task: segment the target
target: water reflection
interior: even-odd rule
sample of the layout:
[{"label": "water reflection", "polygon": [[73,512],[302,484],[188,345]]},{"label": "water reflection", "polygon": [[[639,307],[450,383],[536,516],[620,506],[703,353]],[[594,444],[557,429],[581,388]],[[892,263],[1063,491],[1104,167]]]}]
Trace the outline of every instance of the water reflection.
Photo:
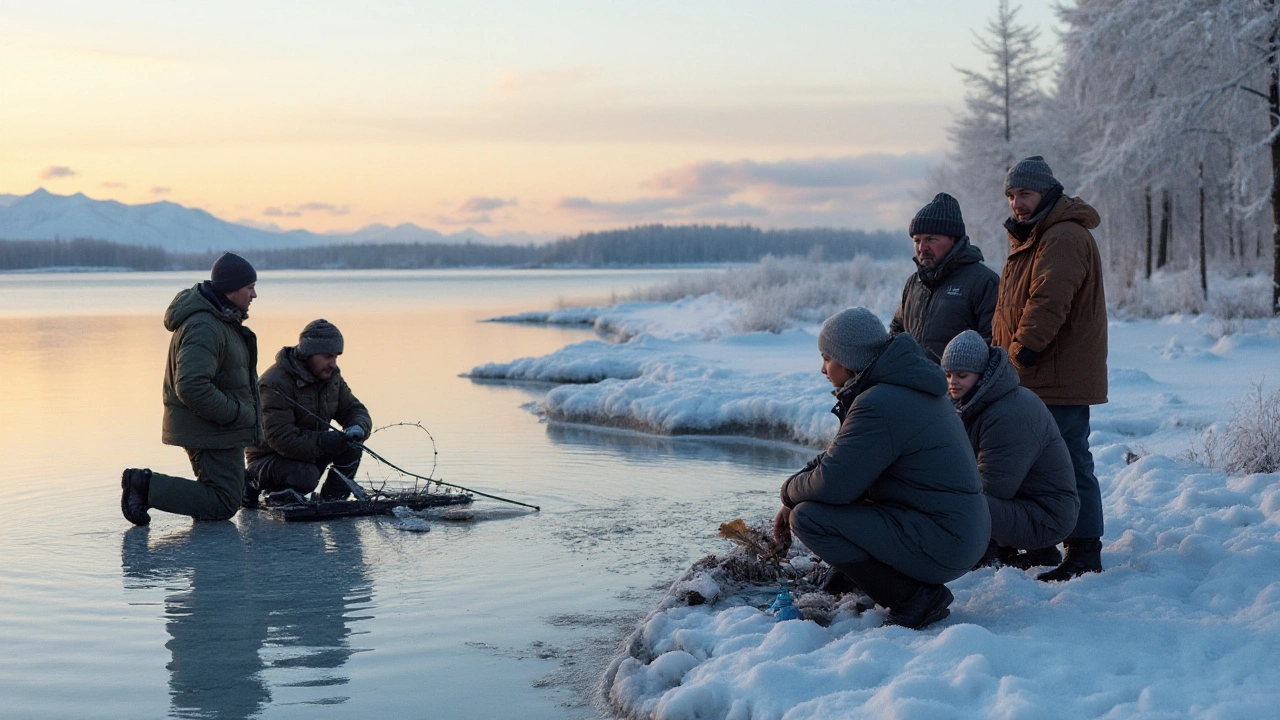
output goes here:
[{"label": "water reflection", "polygon": [[736,437],[682,436],[661,436],[583,425],[555,422],[549,422],[546,427],[547,436],[555,445],[572,446],[596,453],[602,449],[633,462],[649,462],[670,459],[733,463],[741,466],[771,470],[792,465],[801,465],[814,455],[817,451],[795,446]]},{"label": "water reflection", "polygon": [[352,523],[282,524],[250,516],[237,523],[195,523],[184,531],[153,539],[145,527],[129,530],[124,536],[121,553],[126,589],[164,588],[166,627],[171,637],[168,643],[172,716],[226,720],[255,717],[272,700],[273,688],[304,688],[298,701],[313,704],[343,704],[348,698],[333,691],[349,681],[341,669],[352,654],[350,621],[368,619],[372,588],[359,534]]}]

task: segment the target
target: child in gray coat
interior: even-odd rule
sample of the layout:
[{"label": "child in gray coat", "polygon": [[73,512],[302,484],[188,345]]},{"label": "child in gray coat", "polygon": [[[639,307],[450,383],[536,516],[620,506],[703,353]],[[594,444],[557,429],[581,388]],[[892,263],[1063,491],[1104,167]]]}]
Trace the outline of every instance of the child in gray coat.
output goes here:
[{"label": "child in gray coat", "polygon": [[948,379],[948,391],[960,415],[977,458],[978,467],[991,514],[991,544],[980,565],[1000,562],[1025,568],[1041,565],[1056,565],[1062,560],[1056,544],[1065,539],[1074,527],[1080,506],[1070,454],[1055,422],[1044,403],[1032,391],[1019,386],[1019,376],[1002,348],[990,346],[979,334],[971,330],[956,336],[946,347],[940,364]]}]

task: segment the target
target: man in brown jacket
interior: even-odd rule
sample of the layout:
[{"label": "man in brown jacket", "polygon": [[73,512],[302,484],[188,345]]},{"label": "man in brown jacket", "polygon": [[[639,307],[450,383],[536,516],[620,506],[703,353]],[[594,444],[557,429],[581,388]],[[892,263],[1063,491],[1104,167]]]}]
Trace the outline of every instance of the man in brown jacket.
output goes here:
[{"label": "man in brown jacket", "polygon": [[1057,568],[1038,576],[1039,580],[1058,581],[1102,570],[1100,557],[1103,520],[1100,490],[1088,444],[1090,406],[1107,402],[1107,320],[1100,255],[1090,231],[1101,223],[1097,211],[1079,198],[1067,197],[1042,156],[1024,158],[1007,173],[1005,185],[1012,216],[1005,221],[1010,244],[1000,283],[993,323],[993,344],[1004,348],[1018,371],[1021,384],[1036,393],[1050,409],[1071,454],[1081,506],[1075,528],[1064,542],[1066,557]]},{"label": "man in brown jacket", "polygon": [[[277,353],[275,363],[261,377],[259,384],[263,410],[263,443],[246,450],[250,486],[245,496],[246,507],[256,505],[259,487],[266,494],[268,504],[295,502],[315,490],[326,467],[332,466],[320,490],[321,499],[334,500],[347,498],[348,488],[342,476],[354,481],[361,457],[360,443],[373,429],[368,409],[354,395],[342,376],[336,359],[344,350],[344,339],[336,326],[322,318],[307,324],[301,332],[297,346],[285,346]],[[335,419],[344,428],[341,432],[330,425]]]}]

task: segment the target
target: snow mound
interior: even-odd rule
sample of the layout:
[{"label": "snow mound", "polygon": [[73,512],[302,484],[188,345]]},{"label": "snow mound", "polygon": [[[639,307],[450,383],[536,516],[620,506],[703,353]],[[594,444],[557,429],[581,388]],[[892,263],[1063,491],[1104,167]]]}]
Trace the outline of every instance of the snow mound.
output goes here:
[{"label": "snow mound", "polygon": [[1280,581],[1273,570],[1280,565],[1280,474],[1228,477],[1164,456],[1146,456],[1126,466],[1120,459],[1100,461],[1108,528],[1123,528],[1104,549],[1104,573],[1052,585],[1034,580],[1034,572],[1007,568],[978,570],[950,584],[956,598],[951,617],[921,632],[880,624],[880,612],[837,612],[827,628],[809,619],[777,623],[740,594],[721,592],[716,600],[696,606],[679,602],[675,591],[697,581],[693,576],[673,585],[673,591],[643,623],[606,675],[606,695],[619,711],[636,718],[809,718],[954,717],[1070,718],[1085,717],[1257,717],[1271,714],[1280,668],[1272,659],[1280,636]]}]

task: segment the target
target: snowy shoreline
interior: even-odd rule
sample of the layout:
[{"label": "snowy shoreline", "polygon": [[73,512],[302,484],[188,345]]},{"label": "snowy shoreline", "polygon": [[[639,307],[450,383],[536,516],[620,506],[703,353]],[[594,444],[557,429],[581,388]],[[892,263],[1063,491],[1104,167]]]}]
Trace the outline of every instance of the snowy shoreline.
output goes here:
[{"label": "snowy shoreline", "polygon": [[[1091,443],[1105,498],[1104,573],[1051,586],[1013,568],[979,570],[949,584],[956,597],[951,618],[924,632],[877,626],[876,612],[841,618],[826,629],[808,620],[778,623],[740,598],[692,606],[664,601],[635,631],[647,663],[619,655],[604,691],[611,705],[636,718],[1009,717],[1259,717],[1271,711],[1280,667],[1280,473],[1231,475],[1204,466],[1206,430],[1220,434],[1257,382],[1269,393],[1280,378],[1280,321],[1271,319],[1225,323],[1208,316],[1170,315],[1162,318],[1113,320],[1110,324],[1109,403],[1093,407]],[[550,420],[618,427],[663,435],[736,433],[821,448],[836,431],[829,385],[819,373],[815,324],[777,332],[733,333],[734,316],[743,305],[711,295],[669,303],[637,302],[545,314],[538,322],[591,324],[614,341],[583,341],[543,357],[477,366],[470,377],[559,383],[533,410]]]}]

